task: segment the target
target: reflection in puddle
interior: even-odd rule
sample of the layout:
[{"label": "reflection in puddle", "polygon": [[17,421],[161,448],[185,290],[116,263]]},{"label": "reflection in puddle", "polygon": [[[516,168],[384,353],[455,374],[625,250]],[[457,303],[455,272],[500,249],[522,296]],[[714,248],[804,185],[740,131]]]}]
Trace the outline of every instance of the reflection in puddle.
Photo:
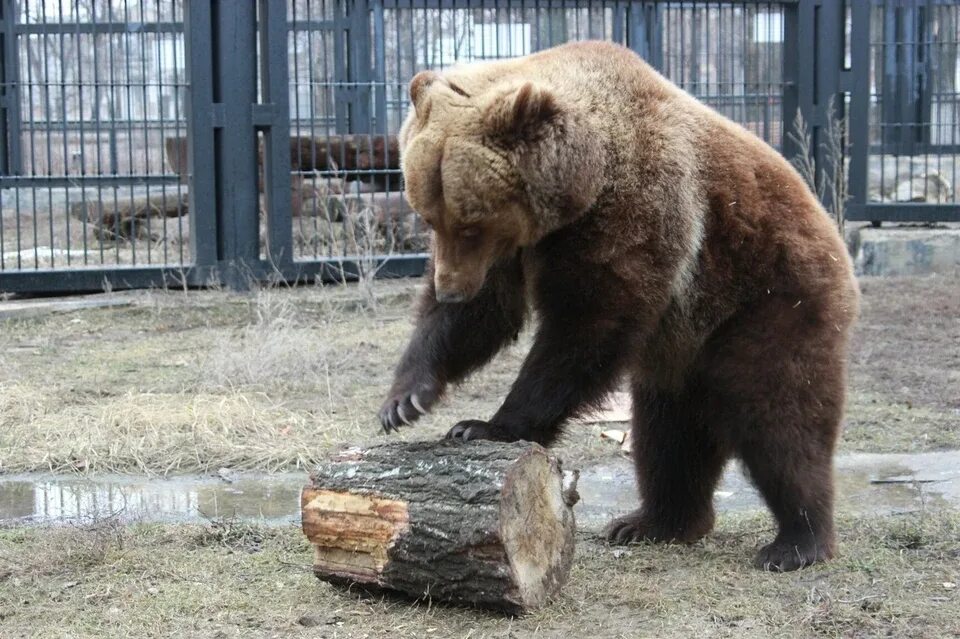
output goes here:
[{"label": "reflection in puddle", "polygon": [[[231,483],[213,477],[181,477],[166,480],[126,476],[98,476],[85,478],[73,476],[31,475],[0,477],[0,525],[22,523],[58,523],[114,516],[126,521],[201,522],[211,518],[232,517],[272,524],[299,523],[299,493],[308,480],[307,473],[291,473],[266,476],[242,475]],[[909,455],[853,454],[837,458],[837,509],[849,513],[883,514],[960,505],[960,452]],[[582,469],[578,488],[581,498],[575,509],[579,530],[591,532],[601,530],[611,517],[627,513],[639,505],[632,467],[628,460],[619,458]],[[764,503],[734,462],[728,468],[714,497],[718,511],[747,511],[765,509]]]},{"label": "reflection in puddle", "polygon": [[95,479],[47,477],[41,478],[23,477],[0,480],[0,523],[54,523],[106,517],[117,517],[125,521],[147,520],[188,522],[220,517],[234,517],[260,520],[269,523],[295,522],[299,520],[299,492],[307,480],[303,473],[238,480],[229,484],[218,479],[202,478],[179,478],[172,480],[153,480],[119,477],[99,477]]}]

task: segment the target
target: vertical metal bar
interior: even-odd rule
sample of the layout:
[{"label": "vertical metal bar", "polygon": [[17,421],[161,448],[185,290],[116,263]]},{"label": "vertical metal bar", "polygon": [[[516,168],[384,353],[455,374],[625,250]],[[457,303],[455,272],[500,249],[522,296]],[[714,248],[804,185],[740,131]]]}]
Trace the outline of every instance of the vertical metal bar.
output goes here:
[{"label": "vertical metal bar", "polygon": [[651,63],[651,49],[648,35],[646,15],[646,8],[643,3],[634,1],[629,3],[627,10],[629,20],[627,45],[638,55],[645,60]]},{"label": "vertical metal bar", "polygon": [[[85,266],[89,264],[88,225],[89,211],[85,185],[86,167],[86,133],[84,127],[85,118],[84,113],[84,72],[83,57],[81,53],[81,37],[79,25],[80,17],[76,15],[75,31],[73,35],[74,47],[74,53],[78,68],[77,77],[78,102],[79,156],[80,165],[79,170],[79,180],[84,187],[80,191],[80,203],[83,213],[81,217],[81,228],[83,248],[83,262]],[[95,30],[91,37],[95,39]]]},{"label": "vertical metal bar", "polygon": [[192,0],[186,4],[184,19],[184,42],[186,67],[185,106],[187,126],[187,158],[190,235],[190,252],[194,264],[201,266],[215,266],[219,258],[217,236],[217,196],[216,189],[214,117],[213,112],[215,76],[213,62],[214,57],[213,0]]},{"label": "vertical metal bar", "polygon": [[[60,59],[60,116],[62,123],[62,161],[64,166],[63,175],[70,175],[70,156],[68,147],[69,127],[68,101],[67,88],[69,81],[67,74],[68,69],[65,43],[64,22],[63,0],[59,0],[58,4],[59,20],[61,28],[59,35],[57,53]],[[66,261],[68,267],[71,263],[70,224],[70,215],[65,215],[65,229]],[[70,198],[70,188],[65,188],[65,209],[69,212],[71,207]],[[53,226],[53,207],[51,201],[49,215]],[[53,237],[51,237],[51,254],[56,244]],[[79,64],[79,60],[74,61]]]},{"label": "vertical metal bar", "polygon": [[264,146],[264,163],[263,167],[265,206],[267,213],[267,240],[266,255],[272,266],[280,269],[292,263],[291,169],[290,161],[289,92],[288,51],[286,3],[267,0],[259,0],[260,30],[260,90],[262,103],[269,105],[271,120],[270,126],[263,128]]},{"label": "vertical metal bar", "polygon": [[0,0],[0,11],[2,11],[2,47],[0,47],[0,71],[3,90],[3,116],[0,120],[0,144],[4,144],[0,158],[0,174],[17,175],[22,174],[21,99],[19,72],[19,47],[16,26],[16,0]]},{"label": "vertical metal bar", "polygon": [[[181,100],[185,93],[180,81],[177,48],[178,37],[170,38],[173,61],[173,80],[174,128],[175,137],[179,138],[182,130],[181,121],[182,123],[181,110],[184,106]],[[178,236],[179,264],[184,266],[183,219],[183,214],[177,216]],[[176,191],[179,210],[183,194],[183,177],[177,181]],[[183,9],[181,8],[179,17],[181,22],[185,22],[186,18],[183,14]],[[186,167],[180,166],[179,171],[189,171]],[[184,60],[186,61],[186,50],[184,50]],[[188,204],[187,211],[192,210]],[[184,35],[184,43],[187,37]],[[158,4],[162,0],[157,0]],[[191,215],[191,219],[195,216]]]},{"label": "vertical metal bar", "polygon": [[[153,52],[155,56],[155,67],[151,71],[155,76],[156,82],[154,86],[157,110],[159,146],[161,150],[165,148],[165,122],[166,116],[164,98],[165,79],[164,74],[165,70],[162,55],[162,41],[164,37],[158,33],[153,36]],[[169,264],[168,250],[169,242],[165,219],[161,217],[160,222],[163,230],[162,237],[162,264]],[[167,211],[167,188],[164,184],[160,189],[160,195],[162,210]],[[160,8],[160,0],[154,0],[154,7],[155,11],[154,18],[157,22],[161,21],[162,15]],[[159,164],[158,173],[163,173],[162,150]]]},{"label": "vertical metal bar", "polygon": [[[612,20],[611,39],[618,44],[625,44],[625,39],[624,34],[626,30],[626,8],[622,3],[617,1],[612,9],[613,13]],[[539,24],[536,31],[539,35]]]},{"label": "vertical metal bar", "polygon": [[[100,63],[100,59],[97,33],[95,29],[91,35],[91,43],[92,49],[94,94],[93,119],[95,147],[96,175],[100,176],[104,175],[103,163],[102,135],[101,92],[102,86],[101,77],[102,69]],[[97,229],[102,229],[103,203],[103,187],[98,182],[96,201],[98,225]],[[105,264],[104,238],[101,231],[98,236],[99,265]],[[94,2],[91,6],[91,22],[97,24],[96,4]],[[110,36],[105,34],[104,39],[109,44]]]},{"label": "vertical metal bar", "polygon": [[[133,121],[135,112],[133,103],[134,85],[131,69],[131,48],[132,34],[123,34],[122,38],[124,43],[123,48],[124,57],[123,62],[123,87],[126,100],[126,119],[127,129],[126,133],[127,159],[128,163],[127,170],[128,174],[132,175],[136,173],[136,168],[133,146],[134,137]],[[131,238],[129,244],[131,251],[131,260],[133,264],[137,264],[137,241],[135,225],[138,221],[134,218],[129,221]],[[128,1],[123,6],[123,22],[128,25],[131,21]],[[131,211],[135,208],[134,193],[132,188],[129,188],[129,203]]]},{"label": "vertical metal bar", "polygon": [[[54,83],[51,79],[51,58],[48,47],[50,35],[46,33],[43,37],[44,47],[43,51],[45,111],[45,123],[44,130],[46,137],[44,146],[46,153],[46,167],[48,176],[54,175],[53,168],[52,144],[54,120],[53,114],[54,110],[51,98],[51,87]],[[53,193],[52,182],[48,182],[47,193],[47,216],[50,243],[49,247],[50,263],[51,268],[56,266],[53,251],[55,242],[54,238],[53,217],[50,210],[53,199]],[[35,235],[34,256],[35,263],[34,267],[39,269],[39,237]],[[45,0],[40,4],[45,24],[48,14]],[[34,215],[36,220],[37,215],[36,208],[36,198],[34,204]]]},{"label": "vertical metal bar", "polygon": [[372,81],[375,82],[374,90],[374,113],[376,125],[374,130],[384,136],[385,143],[388,127],[387,121],[386,90],[386,61],[384,12],[382,0],[375,0],[372,4],[372,8],[374,48],[374,64]]},{"label": "vertical metal bar", "polygon": [[849,179],[848,191],[850,198],[850,209],[853,214],[857,208],[866,205],[868,194],[868,164],[870,148],[869,139],[870,77],[871,6],[865,2],[853,2],[852,6],[850,44],[852,78],[850,112],[857,115],[849,119],[850,152]]},{"label": "vertical metal bar", "polygon": [[249,265],[259,259],[259,240],[258,143],[253,124],[253,106],[257,101],[257,63],[255,54],[257,43],[257,6],[252,3],[237,3],[227,0],[213,0],[214,24],[218,32],[214,40],[214,61],[215,67],[214,100],[222,114],[222,127],[215,132],[215,158],[218,211],[217,220],[220,260],[226,282],[232,289],[243,290],[250,286]]},{"label": "vertical metal bar", "polygon": [[349,80],[352,84],[350,106],[350,133],[370,133],[371,115],[370,105],[371,77],[370,31],[369,26],[370,13],[367,0],[353,0],[349,3],[349,36],[347,40],[347,58],[349,62]]},{"label": "vertical metal bar", "polygon": [[[140,89],[139,96],[141,100],[140,113],[141,111],[143,148],[140,155],[144,163],[142,174],[151,175],[151,151],[153,147],[150,142],[150,124],[151,120],[147,90],[149,82],[146,60],[146,56],[149,49],[147,45],[146,34],[141,30],[138,44],[140,51]],[[153,249],[152,219],[154,215],[148,213],[146,217],[147,256],[146,260],[147,264],[152,264],[154,260],[152,253]],[[146,21],[144,5],[144,0],[139,0],[140,20]],[[150,184],[147,183],[145,196],[148,202],[150,201]],[[163,224],[162,217],[157,222]]]},{"label": "vertical metal bar", "polygon": [[[844,6],[842,2],[824,3],[819,8],[818,38],[817,43],[820,50],[816,72],[817,114],[817,121],[820,131],[824,131],[833,122],[838,124],[843,121],[844,97],[840,90],[840,74],[844,64],[844,52],[842,31],[845,20]],[[827,170],[831,162],[835,161],[830,155],[830,150],[826,144],[817,144],[815,151],[815,164],[820,181],[832,178],[833,172]],[[832,202],[833,188],[823,188],[823,204],[829,211],[836,207],[844,204]]]},{"label": "vertical metal bar", "polygon": [[799,147],[788,133],[800,133],[792,128],[798,112],[809,128],[813,123],[814,66],[806,62],[807,58],[803,52],[809,52],[815,44],[814,0],[801,0],[796,4],[784,6],[784,41],[783,72],[784,76],[783,93],[783,125],[784,135],[782,152],[785,157],[792,160],[799,152]]},{"label": "vertical metal bar", "polygon": [[340,133],[346,132],[349,128],[350,115],[349,102],[351,98],[350,93],[348,71],[348,28],[348,1],[336,0],[333,2],[335,14],[334,20],[337,25],[334,31],[333,90],[333,98],[336,122],[336,131]]}]

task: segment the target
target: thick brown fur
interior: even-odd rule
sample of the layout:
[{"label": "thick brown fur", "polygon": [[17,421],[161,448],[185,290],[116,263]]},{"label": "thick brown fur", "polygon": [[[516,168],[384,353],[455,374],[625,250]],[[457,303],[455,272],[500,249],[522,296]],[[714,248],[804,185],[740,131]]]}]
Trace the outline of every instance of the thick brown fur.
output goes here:
[{"label": "thick brown fur", "polygon": [[712,495],[727,459],[739,457],[779,522],[779,533],[755,560],[764,569],[791,570],[834,555],[832,458],[843,410],[848,333],[858,311],[858,292],[844,244],[832,222],[793,168],[774,149],[671,84],[627,49],[605,42],[569,44],[523,58],[418,75],[410,85],[415,107],[399,134],[409,202],[435,230],[432,262],[416,328],[380,417],[387,431],[414,420],[433,405],[448,386],[484,364],[521,329],[531,304],[540,320],[535,342],[507,398],[491,420],[461,422],[448,437],[554,442],[566,420],[599,401],[627,374],[633,387],[635,459],[642,505],[634,514],[611,523],[607,536],[619,543],[643,539],[694,541],[713,526]]}]

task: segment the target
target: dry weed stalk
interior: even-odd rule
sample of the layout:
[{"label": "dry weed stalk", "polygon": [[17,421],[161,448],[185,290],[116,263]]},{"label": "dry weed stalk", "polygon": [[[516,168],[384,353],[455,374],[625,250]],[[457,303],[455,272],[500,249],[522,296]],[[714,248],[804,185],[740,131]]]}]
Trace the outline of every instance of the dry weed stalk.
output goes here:
[{"label": "dry weed stalk", "polygon": [[810,128],[798,109],[791,128],[787,135],[788,139],[797,145],[798,153],[790,160],[794,166],[821,202],[827,202],[827,209],[843,234],[845,223],[845,209],[848,196],[848,186],[845,160],[847,148],[847,118],[832,117],[835,112],[835,97],[831,97],[827,106],[827,113],[831,114],[823,131],[824,140],[819,144],[824,153],[824,166],[816,167],[816,150],[813,143]]}]

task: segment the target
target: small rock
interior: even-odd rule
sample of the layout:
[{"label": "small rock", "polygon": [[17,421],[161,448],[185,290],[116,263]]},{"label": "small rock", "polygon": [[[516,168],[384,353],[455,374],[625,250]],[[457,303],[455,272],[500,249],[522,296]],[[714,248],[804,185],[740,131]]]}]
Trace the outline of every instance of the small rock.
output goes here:
[{"label": "small rock", "polygon": [[951,590],[955,589],[957,585],[953,582],[943,582],[942,586],[943,586],[944,589]]},{"label": "small rock", "polygon": [[932,172],[926,174],[916,175],[897,184],[893,197],[894,201],[901,202],[912,202],[943,203],[949,201],[951,194],[951,188],[949,182],[938,173]]},{"label": "small rock", "polygon": [[297,623],[302,626],[307,627],[315,627],[324,624],[325,622],[322,618],[316,615],[311,615],[307,614],[309,615],[304,615],[297,619]]}]

